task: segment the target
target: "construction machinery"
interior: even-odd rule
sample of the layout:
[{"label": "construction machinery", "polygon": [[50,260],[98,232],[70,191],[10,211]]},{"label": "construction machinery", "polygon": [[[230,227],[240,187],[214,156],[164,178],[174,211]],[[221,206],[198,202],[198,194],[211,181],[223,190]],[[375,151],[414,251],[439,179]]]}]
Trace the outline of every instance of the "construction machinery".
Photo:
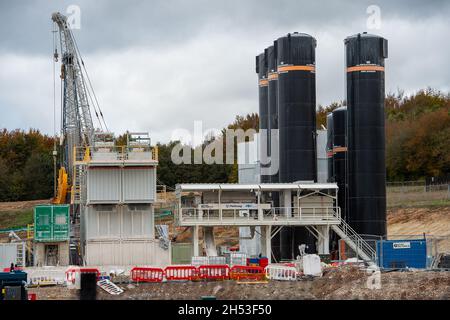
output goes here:
[{"label": "construction machinery", "polygon": [[[99,134],[108,130],[100,108],[73,33],[68,23],[67,17],[58,12],[51,15],[54,23],[54,55],[53,53],[54,63],[60,62],[61,94],[61,120],[59,168],[56,193],[53,200],[54,204],[70,204],[70,212],[71,230],[79,230],[80,218],[80,206],[75,202],[76,194],[81,190],[80,181],[76,176],[82,176],[83,166],[75,166],[76,148],[84,147],[85,153],[82,158],[89,158],[89,146],[93,145],[94,133]],[[70,250],[71,263],[77,263],[79,252],[79,235],[71,231]],[[100,128],[94,129],[91,111],[92,106]],[[54,154],[56,167],[56,159],[57,153],[55,148]],[[59,38],[59,54],[58,51],[58,43],[57,38]]]},{"label": "construction machinery", "polygon": [[[55,13],[51,16],[55,26],[55,32],[59,33],[60,54],[58,54],[57,42],[55,42],[54,49],[54,58],[55,62],[61,61],[62,100],[60,145],[62,150],[61,165],[59,170],[57,194],[53,202],[57,204],[67,203],[69,198],[67,193],[73,193],[76,187],[73,183],[74,179],[74,148],[82,146],[86,147],[92,145],[94,131],[102,131],[107,128],[90,80],[76,42],[72,31],[67,21],[67,17],[59,13]],[[93,106],[94,111],[100,125],[99,129],[95,130],[94,127],[91,114],[91,106]]]}]

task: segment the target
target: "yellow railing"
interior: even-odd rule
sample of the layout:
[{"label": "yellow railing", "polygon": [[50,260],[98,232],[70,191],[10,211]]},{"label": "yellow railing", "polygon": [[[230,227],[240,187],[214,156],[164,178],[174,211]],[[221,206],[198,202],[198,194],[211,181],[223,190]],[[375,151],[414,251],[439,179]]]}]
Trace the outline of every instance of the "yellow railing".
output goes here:
[{"label": "yellow railing", "polygon": [[90,146],[86,147],[74,147],[73,152],[73,157],[75,165],[80,164],[91,162],[93,157],[93,153],[99,153],[110,154],[112,160],[124,161],[129,159],[129,155],[133,153],[146,152],[150,153],[149,159],[146,160],[158,161],[159,153],[157,145],[153,147],[145,146],[116,146],[106,147],[108,146],[94,147]]},{"label": "yellow railing", "polygon": [[27,239],[33,239],[34,237],[34,224],[28,224],[27,227]]},{"label": "yellow railing", "polygon": [[156,161],[158,161],[159,151],[158,147],[156,146],[155,146],[151,148],[152,154],[152,159]]}]

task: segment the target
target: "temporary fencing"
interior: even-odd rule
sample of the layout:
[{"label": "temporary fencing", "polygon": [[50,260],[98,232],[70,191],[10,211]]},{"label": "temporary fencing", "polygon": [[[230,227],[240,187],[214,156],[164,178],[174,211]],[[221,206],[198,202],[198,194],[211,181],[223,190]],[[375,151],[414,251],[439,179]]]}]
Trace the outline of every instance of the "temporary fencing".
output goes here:
[{"label": "temporary fencing", "polygon": [[198,277],[197,267],[189,265],[183,266],[178,266],[172,265],[174,266],[167,266],[164,271],[166,279],[169,281],[178,280],[196,280]]},{"label": "temporary fencing", "polygon": [[268,279],[275,280],[289,281],[296,280],[297,276],[297,271],[295,267],[279,265],[267,265],[265,269],[266,276]]},{"label": "temporary fencing", "polygon": [[215,280],[222,280],[229,279],[230,273],[230,269],[228,265],[203,265],[198,268],[198,274],[200,279]]},{"label": "temporary fencing", "polygon": [[132,281],[135,282],[162,282],[162,281],[164,277],[164,270],[160,268],[140,267],[134,267],[130,272],[130,276]]},{"label": "temporary fencing", "polygon": [[27,273],[27,281],[29,285],[43,285],[41,286],[50,285],[57,285],[65,283],[65,276],[64,269],[60,268],[48,268],[42,269],[32,268],[28,268],[23,270]]},{"label": "temporary fencing", "polygon": [[233,266],[230,271],[230,279],[237,280],[245,279],[254,280],[263,280],[265,279],[265,275],[264,268],[263,268],[259,266]]},{"label": "temporary fencing", "polygon": [[203,265],[205,265],[209,264],[208,257],[206,256],[192,256],[191,260],[191,264],[196,267]]},{"label": "temporary fencing", "polygon": [[80,289],[80,277],[81,273],[95,273],[97,276],[97,280],[100,276],[100,271],[96,268],[86,268],[74,267],[69,267],[66,271],[65,273],[65,277],[66,283],[68,287],[74,289],[72,288]]},{"label": "temporary fencing", "polygon": [[243,253],[230,253],[229,255],[229,259],[227,259],[228,264],[232,266],[239,265],[243,266],[247,265],[247,254]]},{"label": "temporary fencing", "polygon": [[208,256],[207,259],[208,262],[206,263],[209,265],[225,265],[226,263],[226,257],[222,256]]}]

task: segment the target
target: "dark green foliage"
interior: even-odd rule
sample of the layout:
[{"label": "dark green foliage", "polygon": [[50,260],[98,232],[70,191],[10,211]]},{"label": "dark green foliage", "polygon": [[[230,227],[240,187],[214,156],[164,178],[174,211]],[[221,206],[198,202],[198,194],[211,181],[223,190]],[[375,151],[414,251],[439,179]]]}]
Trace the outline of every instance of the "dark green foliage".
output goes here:
[{"label": "dark green foliage", "polygon": [[0,133],[0,201],[13,201],[43,199],[52,197],[53,193],[53,160],[52,156],[53,144],[53,138],[42,134],[37,130],[32,129],[27,132],[20,130],[9,131],[4,128]]}]

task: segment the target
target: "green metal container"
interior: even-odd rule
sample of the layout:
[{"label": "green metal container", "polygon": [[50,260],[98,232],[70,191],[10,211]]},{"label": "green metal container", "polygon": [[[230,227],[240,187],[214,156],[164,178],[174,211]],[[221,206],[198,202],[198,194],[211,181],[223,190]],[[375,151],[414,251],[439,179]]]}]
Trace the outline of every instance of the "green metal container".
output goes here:
[{"label": "green metal container", "polygon": [[34,241],[45,242],[64,241],[69,240],[70,232],[70,218],[69,214],[70,210],[70,205],[39,205],[34,208]]},{"label": "green metal container", "polygon": [[172,264],[191,264],[191,261],[193,253],[193,247],[191,243],[173,243],[172,242],[171,247],[172,253],[171,251]]}]

